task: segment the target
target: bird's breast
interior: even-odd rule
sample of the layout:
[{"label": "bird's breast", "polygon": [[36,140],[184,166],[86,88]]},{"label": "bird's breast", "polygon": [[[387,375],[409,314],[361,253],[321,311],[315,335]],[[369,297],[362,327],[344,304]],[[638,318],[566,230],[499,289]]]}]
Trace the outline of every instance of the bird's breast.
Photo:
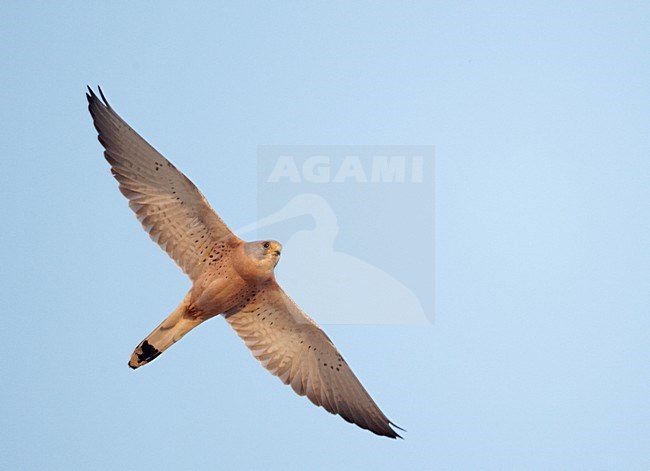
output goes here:
[{"label": "bird's breast", "polygon": [[196,286],[192,289],[192,304],[201,317],[207,318],[212,317],[225,312],[240,304],[247,296],[250,288],[244,280],[235,274],[214,279],[200,287]]}]

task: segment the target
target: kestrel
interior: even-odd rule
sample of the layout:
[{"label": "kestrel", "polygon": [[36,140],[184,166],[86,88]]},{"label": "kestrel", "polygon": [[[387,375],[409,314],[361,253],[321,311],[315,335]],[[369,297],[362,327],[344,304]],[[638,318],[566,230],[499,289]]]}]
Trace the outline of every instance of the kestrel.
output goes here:
[{"label": "kestrel", "polygon": [[401,437],[391,426],[400,429],[385,416],[362,385],[331,341],[319,326],[298,307],[276,282],[274,272],[282,250],[281,244],[273,240],[246,242],[238,238],[217,215],[195,185],[128,125],[110,106],[99,88],[101,99],[88,87],[87,99],[99,140],[105,149],[104,155],[122,192],[144,228],[191,279],[192,287],[178,307],[137,346],[130,359],[129,366],[135,369],[153,360],[191,330],[212,317],[222,315],[265,368],[300,395],[305,395],[316,405],[378,435],[394,438]]}]

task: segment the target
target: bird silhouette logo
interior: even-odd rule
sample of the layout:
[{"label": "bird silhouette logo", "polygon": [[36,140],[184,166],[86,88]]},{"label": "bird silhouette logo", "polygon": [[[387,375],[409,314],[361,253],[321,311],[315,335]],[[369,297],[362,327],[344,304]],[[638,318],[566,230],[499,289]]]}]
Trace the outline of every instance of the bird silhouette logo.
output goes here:
[{"label": "bird silhouette logo", "polygon": [[334,249],[339,230],[335,211],[323,196],[311,193],[302,193],[292,197],[286,204],[273,213],[237,230],[237,234],[246,234],[270,226],[282,224],[295,218],[308,216],[313,223],[312,227],[293,232],[284,244],[283,270],[291,275],[289,282],[293,291],[302,293],[312,306],[328,306],[325,310],[319,310],[318,322],[330,324],[392,324],[425,325],[430,323],[425,314],[419,299],[411,289],[377,266],[347,253]]}]

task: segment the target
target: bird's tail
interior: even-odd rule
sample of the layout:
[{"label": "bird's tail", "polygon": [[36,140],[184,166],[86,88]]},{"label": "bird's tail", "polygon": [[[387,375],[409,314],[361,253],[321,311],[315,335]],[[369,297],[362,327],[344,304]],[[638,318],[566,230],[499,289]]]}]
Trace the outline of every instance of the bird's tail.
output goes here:
[{"label": "bird's tail", "polygon": [[189,302],[189,293],[178,307],[155,329],[139,344],[132,354],[129,362],[129,366],[134,369],[148,363],[156,358],[163,352],[180,339],[187,333],[202,322],[203,320],[189,318],[185,316]]}]

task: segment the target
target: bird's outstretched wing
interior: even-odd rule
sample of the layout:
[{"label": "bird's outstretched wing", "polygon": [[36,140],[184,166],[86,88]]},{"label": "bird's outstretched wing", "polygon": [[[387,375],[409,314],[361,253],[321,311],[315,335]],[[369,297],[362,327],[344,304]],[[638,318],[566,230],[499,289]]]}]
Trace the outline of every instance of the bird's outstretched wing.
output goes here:
[{"label": "bird's outstretched wing", "polygon": [[105,149],[105,158],[110,163],[113,175],[119,183],[119,189],[128,198],[130,207],[152,239],[160,245],[191,279],[195,280],[203,270],[207,256],[216,244],[237,238],[213,210],[205,198],[192,182],[139,135],[111,108],[100,89],[101,99],[88,87],[89,110],[98,133],[98,139]]},{"label": "bird's outstretched wing", "polygon": [[338,414],[347,421],[380,435],[392,438],[401,438],[390,425],[399,428],[386,417],[361,384],[331,341],[319,326],[302,311],[275,281],[271,280],[245,304],[225,314],[228,322],[264,367],[286,384],[290,384],[297,394],[307,396],[315,405],[323,407],[332,414]]}]

